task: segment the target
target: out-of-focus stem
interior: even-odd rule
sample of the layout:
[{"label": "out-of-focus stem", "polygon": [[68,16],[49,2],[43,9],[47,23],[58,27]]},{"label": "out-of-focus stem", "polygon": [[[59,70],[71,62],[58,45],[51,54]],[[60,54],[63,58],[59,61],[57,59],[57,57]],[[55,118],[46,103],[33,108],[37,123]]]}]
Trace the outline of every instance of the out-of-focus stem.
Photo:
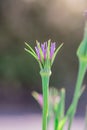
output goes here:
[{"label": "out-of-focus stem", "polygon": [[81,62],[80,60],[79,65],[79,69],[77,81],[75,91],[73,98],[72,104],[71,105],[67,113],[67,116],[69,116],[69,123],[68,130],[70,130],[72,122],[73,119],[76,111],[77,106],[81,93],[81,89],[82,83],[86,70],[86,68],[87,64],[85,62]]}]

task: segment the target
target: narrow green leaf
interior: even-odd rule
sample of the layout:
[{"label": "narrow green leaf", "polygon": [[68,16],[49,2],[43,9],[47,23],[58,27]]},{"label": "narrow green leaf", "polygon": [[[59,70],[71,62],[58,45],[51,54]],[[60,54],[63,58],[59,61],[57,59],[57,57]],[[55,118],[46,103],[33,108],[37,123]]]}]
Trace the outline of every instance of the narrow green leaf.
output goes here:
[{"label": "narrow green leaf", "polygon": [[51,67],[53,63],[56,56],[58,52],[61,48],[63,46],[63,42],[57,49],[54,54],[51,61]]}]

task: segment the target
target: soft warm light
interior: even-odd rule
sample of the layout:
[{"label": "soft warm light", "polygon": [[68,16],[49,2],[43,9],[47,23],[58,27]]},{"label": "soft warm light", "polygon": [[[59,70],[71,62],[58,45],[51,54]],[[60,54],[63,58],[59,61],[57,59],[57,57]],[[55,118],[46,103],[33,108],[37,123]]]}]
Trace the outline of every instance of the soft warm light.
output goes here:
[{"label": "soft warm light", "polygon": [[78,13],[83,11],[84,9],[85,7],[86,9],[86,1],[84,0],[66,0],[64,1],[68,9],[73,12],[78,12]]}]

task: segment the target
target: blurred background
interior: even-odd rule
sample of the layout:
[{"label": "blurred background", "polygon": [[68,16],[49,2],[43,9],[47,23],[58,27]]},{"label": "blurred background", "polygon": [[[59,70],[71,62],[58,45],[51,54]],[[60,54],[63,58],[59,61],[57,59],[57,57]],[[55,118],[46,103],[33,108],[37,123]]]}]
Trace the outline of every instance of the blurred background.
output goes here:
[{"label": "blurred background", "polygon": [[[73,94],[78,70],[78,60],[76,55],[76,51],[83,37],[85,18],[84,20],[83,13],[86,8],[87,10],[87,0],[43,0],[0,0],[0,115],[7,114],[13,114],[30,113],[41,112],[41,110],[36,102],[31,95],[31,92],[34,90],[42,93],[41,81],[39,73],[40,70],[38,64],[32,56],[28,54],[24,51],[24,41],[28,42],[33,48],[35,45],[35,41],[36,39],[41,42],[43,42],[49,39],[56,42],[58,47],[64,41],[64,45],[61,50],[58,54],[56,58],[55,62],[52,68],[52,74],[50,82],[50,86],[53,86],[59,89],[63,87],[66,89],[66,109],[67,109],[72,99]],[[86,88],[80,100],[78,107],[77,115],[85,115],[85,109],[87,102],[87,88]],[[84,84],[87,86],[87,73],[84,80]]]}]

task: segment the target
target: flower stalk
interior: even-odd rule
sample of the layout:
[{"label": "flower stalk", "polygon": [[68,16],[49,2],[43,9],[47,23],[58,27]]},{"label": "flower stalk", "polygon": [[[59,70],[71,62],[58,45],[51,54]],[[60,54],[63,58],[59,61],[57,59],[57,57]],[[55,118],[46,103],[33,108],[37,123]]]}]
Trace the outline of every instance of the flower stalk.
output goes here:
[{"label": "flower stalk", "polygon": [[42,43],[44,44],[40,44],[37,40],[36,42],[35,51],[26,43],[25,43],[27,47],[26,49],[25,47],[25,51],[26,51],[30,54],[38,61],[40,68],[40,73],[42,81],[42,85],[43,99],[43,111],[42,126],[42,130],[47,130],[47,120],[48,114],[49,102],[48,104],[49,96],[49,82],[51,74],[51,68],[53,64],[55,58],[58,52],[63,45],[63,42],[56,50],[55,43],[56,42],[51,42],[51,40],[47,40],[49,41]]}]

